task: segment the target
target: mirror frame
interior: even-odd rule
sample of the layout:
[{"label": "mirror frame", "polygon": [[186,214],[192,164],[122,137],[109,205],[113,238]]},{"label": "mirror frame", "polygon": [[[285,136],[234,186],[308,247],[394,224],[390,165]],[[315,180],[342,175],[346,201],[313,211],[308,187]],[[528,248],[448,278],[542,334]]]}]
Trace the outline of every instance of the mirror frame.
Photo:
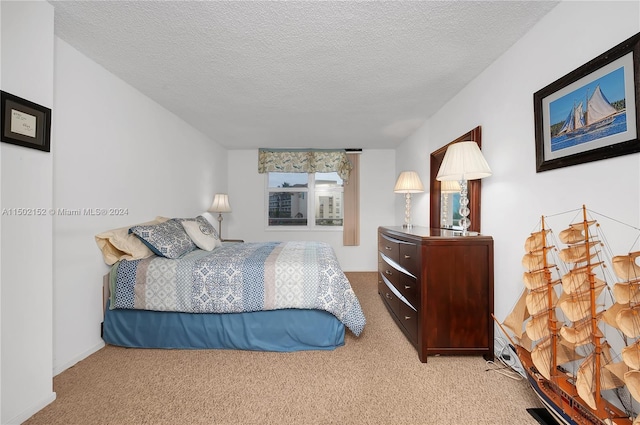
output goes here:
[{"label": "mirror frame", "polygon": [[[448,146],[454,143],[465,141],[475,141],[481,149],[481,127],[479,126],[459,137],[442,147],[431,153],[430,158],[430,228],[441,228],[441,183],[436,178]],[[468,181],[468,195],[470,212],[469,217],[471,221],[469,231],[480,233],[481,223],[481,202],[481,179]]]}]

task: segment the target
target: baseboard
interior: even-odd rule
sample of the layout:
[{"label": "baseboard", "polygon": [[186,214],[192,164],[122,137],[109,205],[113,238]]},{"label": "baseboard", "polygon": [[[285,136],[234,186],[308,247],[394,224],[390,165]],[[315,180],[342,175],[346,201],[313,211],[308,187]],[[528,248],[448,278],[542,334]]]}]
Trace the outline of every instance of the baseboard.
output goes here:
[{"label": "baseboard", "polygon": [[53,373],[53,377],[61,373],[67,369],[73,366],[82,360],[93,354],[105,346],[105,342],[101,340],[100,342],[84,352],[75,357],[69,361],[62,365],[58,365],[54,366]]},{"label": "baseboard", "polygon": [[3,422],[3,425],[19,425],[28,420],[32,416],[54,401],[56,398],[56,392],[51,392],[48,396],[41,400],[40,401],[13,418],[9,419],[7,422]]}]

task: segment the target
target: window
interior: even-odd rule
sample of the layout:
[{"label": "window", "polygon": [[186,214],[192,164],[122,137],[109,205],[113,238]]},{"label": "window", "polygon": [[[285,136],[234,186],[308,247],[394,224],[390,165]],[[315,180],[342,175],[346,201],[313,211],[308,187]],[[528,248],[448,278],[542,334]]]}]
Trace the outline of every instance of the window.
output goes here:
[{"label": "window", "polygon": [[268,227],[304,226],[308,228],[340,228],[343,224],[343,198],[344,186],[343,181],[336,172],[318,173],[290,173],[268,172],[267,177]]}]

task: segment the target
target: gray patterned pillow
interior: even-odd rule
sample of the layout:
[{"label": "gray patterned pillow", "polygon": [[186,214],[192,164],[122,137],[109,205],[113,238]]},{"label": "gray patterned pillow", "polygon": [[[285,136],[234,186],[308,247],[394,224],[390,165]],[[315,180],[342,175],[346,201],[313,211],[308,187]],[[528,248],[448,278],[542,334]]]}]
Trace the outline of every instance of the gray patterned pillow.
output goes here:
[{"label": "gray patterned pillow", "polygon": [[194,243],[202,250],[210,251],[223,245],[216,230],[207,219],[202,216],[199,216],[194,219],[177,219],[182,225],[185,231]]},{"label": "gray patterned pillow", "polygon": [[197,248],[180,223],[175,218],[162,223],[153,225],[141,225],[130,227],[129,232],[134,234],[142,240],[156,255],[174,259],[192,251]]}]

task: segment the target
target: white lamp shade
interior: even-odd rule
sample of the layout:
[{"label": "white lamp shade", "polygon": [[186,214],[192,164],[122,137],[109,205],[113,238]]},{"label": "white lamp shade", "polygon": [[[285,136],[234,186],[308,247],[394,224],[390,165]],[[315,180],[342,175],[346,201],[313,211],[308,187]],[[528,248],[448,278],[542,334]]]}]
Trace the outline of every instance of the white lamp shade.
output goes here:
[{"label": "white lamp shade", "polygon": [[424,192],[424,188],[418,174],[414,171],[403,171],[399,176],[395,185],[394,190],[395,193],[417,193]]},{"label": "white lamp shade", "polygon": [[227,213],[231,212],[231,208],[229,202],[227,194],[215,194],[213,202],[211,206],[208,211],[211,212],[223,213]]},{"label": "white lamp shade", "polygon": [[454,180],[458,181],[479,179],[490,176],[492,173],[490,168],[476,142],[467,141],[452,144],[448,147],[437,175],[436,179],[440,181]]},{"label": "white lamp shade", "polygon": [[459,182],[456,180],[446,180],[441,182],[441,193],[451,193],[460,192],[461,188]]}]

